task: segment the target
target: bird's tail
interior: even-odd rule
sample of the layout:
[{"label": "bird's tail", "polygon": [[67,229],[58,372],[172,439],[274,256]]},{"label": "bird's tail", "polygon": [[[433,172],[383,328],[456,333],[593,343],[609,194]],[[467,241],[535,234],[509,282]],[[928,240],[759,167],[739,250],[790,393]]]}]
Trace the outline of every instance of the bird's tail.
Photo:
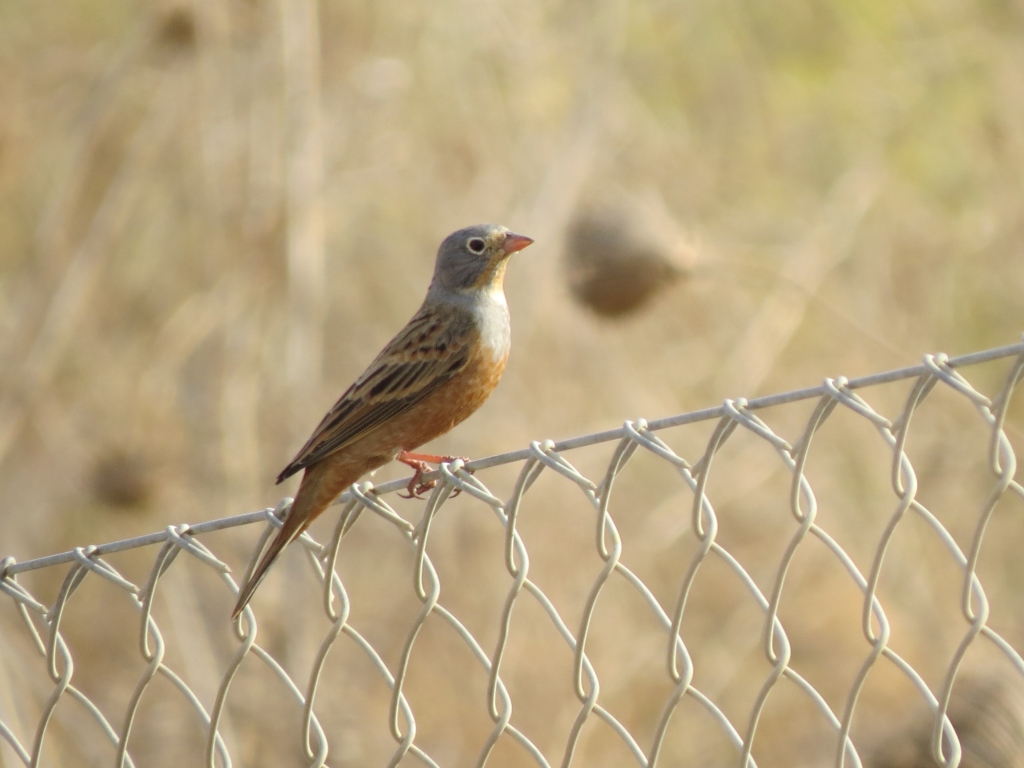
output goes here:
[{"label": "bird's tail", "polygon": [[330,505],[340,492],[357,479],[363,470],[363,465],[358,465],[352,470],[335,471],[328,462],[321,462],[306,469],[302,481],[281,528],[263,555],[240,591],[237,603],[232,613],[232,620],[243,611],[270,568],[285,547],[293,541]]},{"label": "bird's tail", "polygon": [[294,501],[292,507],[277,535],[262,556],[249,578],[240,590],[238,600],[232,612],[232,619],[237,618],[245,608],[273,564],[285,547],[301,534],[306,526],[296,513]]}]

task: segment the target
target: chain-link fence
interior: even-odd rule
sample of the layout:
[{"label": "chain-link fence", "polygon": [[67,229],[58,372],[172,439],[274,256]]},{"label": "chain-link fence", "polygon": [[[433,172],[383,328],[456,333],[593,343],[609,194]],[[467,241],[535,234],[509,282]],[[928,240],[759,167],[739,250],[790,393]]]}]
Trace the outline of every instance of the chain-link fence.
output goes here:
[{"label": "chain-link fence", "polygon": [[288,499],[273,508],[22,562],[2,562],[3,629],[0,652],[0,764],[7,765],[657,765],[1020,765],[1024,744],[1020,697],[1024,616],[1019,597],[1022,486],[1016,481],[1012,392],[1024,369],[1024,343],[955,358],[931,354],[918,366],[710,408],[654,421],[627,421],[621,428],[471,462],[443,465],[427,501],[399,501],[392,494],[407,481],[354,485],[320,527],[289,549],[237,624],[228,622],[241,566],[253,550],[251,532],[263,525],[257,555],[288,508]]}]

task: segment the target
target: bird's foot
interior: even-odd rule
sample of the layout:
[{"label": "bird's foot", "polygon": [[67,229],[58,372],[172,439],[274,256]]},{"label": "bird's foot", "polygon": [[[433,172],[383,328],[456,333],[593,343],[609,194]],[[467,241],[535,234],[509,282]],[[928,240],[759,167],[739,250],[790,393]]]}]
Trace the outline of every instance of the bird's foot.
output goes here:
[{"label": "bird's foot", "polygon": [[[408,499],[421,498],[423,494],[437,486],[437,480],[423,481],[423,474],[436,470],[431,464],[449,463],[460,459],[464,462],[468,461],[468,457],[459,457],[412,453],[403,450],[397,455],[397,460],[414,469],[414,474],[406,489],[406,494],[399,493],[399,497]],[[455,496],[462,492],[457,488],[451,496]]]}]

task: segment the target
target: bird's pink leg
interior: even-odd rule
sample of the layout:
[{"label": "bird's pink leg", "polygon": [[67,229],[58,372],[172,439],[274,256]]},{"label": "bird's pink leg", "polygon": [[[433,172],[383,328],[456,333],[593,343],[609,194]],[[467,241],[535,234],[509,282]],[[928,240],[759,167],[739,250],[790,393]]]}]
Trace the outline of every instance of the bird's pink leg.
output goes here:
[{"label": "bird's pink leg", "polygon": [[[414,469],[414,475],[407,487],[407,495],[398,494],[403,498],[421,498],[421,494],[436,487],[437,480],[422,481],[422,476],[426,473],[434,470],[430,463],[438,464],[445,462],[452,462],[460,458],[465,462],[469,459],[465,457],[457,457],[415,453],[403,450],[395,457],[398,461],[407,465]],[[453,495],[457,495],[461,490],[457,488]]]}]

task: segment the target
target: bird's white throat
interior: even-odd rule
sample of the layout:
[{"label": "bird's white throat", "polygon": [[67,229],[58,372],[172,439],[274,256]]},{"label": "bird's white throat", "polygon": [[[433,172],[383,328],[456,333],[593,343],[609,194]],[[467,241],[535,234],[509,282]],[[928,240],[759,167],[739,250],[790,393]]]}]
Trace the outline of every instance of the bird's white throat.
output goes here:
[{"label": "bird's white throat", "polygon": [[476,295],[472,310],[476,319],[481,338],[481,343],[494,360],[502,359],[508,354],[510,346],[510,327],[508,306],[503,291],[499,290],[482,292]]}]

